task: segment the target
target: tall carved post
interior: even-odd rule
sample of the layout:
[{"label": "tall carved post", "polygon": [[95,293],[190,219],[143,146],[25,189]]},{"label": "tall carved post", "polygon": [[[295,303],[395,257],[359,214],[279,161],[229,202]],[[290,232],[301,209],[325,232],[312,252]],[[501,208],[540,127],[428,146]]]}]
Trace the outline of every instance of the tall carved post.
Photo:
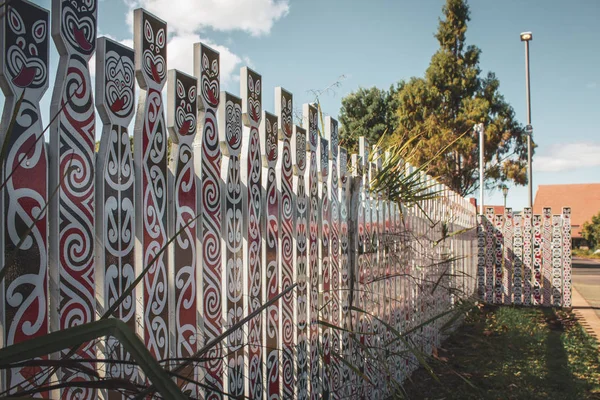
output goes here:
[{"label": "tall carved post", "polygon": [[532,275],[532,209],[528,207],[524,207],[522,221],[523,229],[523,260],[522,262],[524,279],[523,282],[523,304],[526,306],[532,306],[532,291],[533,293]]},{"label": "tall carved post", "polygon": [[562,215],[556,214],[552,216],[552,241],[551,245],[552,259],[552,272],[551,274],[552,278],[551,282],[552,288],[552,306],[557,307],[562,307],[562,270],[563,266],[562,259]]},{"label": "tall carved post", "polygon": [[139,99],[134,132],[136,222],[136,276],[144,269],[150,267],[143,280],[143,309],[144,341],[151,354],[158,360],[169,357],[169,309],[167,251],[160,252],[167,244],[167,176],[167,134],[162,97],[162,90],[166,81],[166,51],[167,29],[166,23],[142,9],[135,9],[134,14],[134,42],[136,78],[141,89]]},{"label": "tall carved post", "polygon": [[[127,128],[134,115],[135,76],[133,50],[109,39],[104,37],[97,40],[96,77],[96,106],[103,122],[103,127],[99,150],[96,160],[96,212],[98,216],[96,220],[96,293],[97,303],[102,314],[117,300],[126,288],[130,286],[135,279],[134,260],[134,171],[130,140]],[[134,333],[136,329],[135,315],[136,311],[135,291],[122,303],[113,316],[124,321]],[[137,368],[124,364],[111,364],[106,371],[107,377],[118,378],[134,381],[137,379]],[[105,354],[108,359],[131,361],[131,357],[114,338],[108,337],[106,345]],[[110,390],[108,398],[121,399],[123,395]]]},{"label": "tall carved post", "polygon": [[[340,217],[339,233],[340,253],[340,271],[341,275],[340,288],[341,320],[341,326],[343,329],[341,335],[341,354],[346,361],[351,361],[352,351],[349,332],[352,328],[350,319],[349,300],[349,279],[350,275],[349,266],[348,220],[348,181],[347,170],[348,154],[346,149],[339,147],[339,163],[338,167],[339,177],[339,189]],[[341,384],[341,391],[338,397],[345,398],[349,398],[351,394],[350,389],[350,369],[346,364],[340,363],[341,375],[340,386]]]},{"label": "tall carved post", "polygon": [[[329,171],[329,142],[324,138],[320,138],[320,173],[321,187],[320,196],[321,204],[320,215],[321,219],[320,244],[321,273],[322,279],[322,298],[320,306],[321,310],[321,320],[331,324],[331,278],[330,255],[330,208],[328,179]],[[331,392],[331,370],[330,363],[331,357],[330,353],[331,339],[331,328],[325,325],[321,325],[322,351],[322,395],[323,399],[329,399]]]},{"label": "tall carved post", "polygon": [[[246,188],[247,208],[248,216],[244,215],[245,240],[244,245],[244,271],[247,288],[247,312],[251,313],[258,309],[264,302],[262,276],[262,234],[261,215],[263,207],[262,196],[262,176],[260,140],[259,130],[262,114],[262,83],[261,76],[247,67],[243,67],[240,72],[243,123],[249,130],[248,136],[244,135],[241,173],[242,183]],[[248,397],[253,398],[262,398],[264,394],[263,376],[262,369],[263,332],[262,313],[250,321],[248,325],[248,335],[247,360],[248,364],[244,378],[248,383]]]},{"label": "tall carved post", "polygon": [[[0,182],[3,187],[0,194],[0,270],[5,274],[0,286],[0,346],[4,347],[30,339],[42,336],[48,332],[48,269],[47,216],[44,210],[48,199],[48,160],[42,132],[43,128],[39,103],[48,86],[49,40],[49,12],[27,1],[5,3],[2,9],[4,14],[0,21],[0,86],[5,96],[4,109],[0,126],[0,142],[5,145],[2,161]],[[30,382],[28,368],[14,368],[0,374],[0,390],[15,387],[9,394],[33,388],[36,382]]]},{"label": "tall carved post", "polygon": [[513,263],[513,273],[512,277],[513,295],[512,304],[519,305],[523,304],[523,217],[519,214],[513,214],[513,235],[514,239],[513,248],[514,257],[512,257]]},{"label": "tall carved post", "polygon": [[[168,106],[167,125],[170,137],[173,143],[170,170],[168,177],[168,193],[172,194],[169,200],[168,237],[177,237],[169,246],[169,263],[171,269],[169,275],[170,287],[173,291],[174,309],[171,315],[172,336],[174,340],[171,350],[176,358],[191,357],[197,350],[197,277],[198,273],[196,252],[197,197],[193,147],[197,130],[197,78],[172,69],[168,74],[168,85],[167,102]],[[193,398],[198,396],[197,386],[179,378],[178,385]],[[193,364],[179,373],[192,380],[197,380],[196,370]]]},{"label": "tall carved post", "polygon": [[551,208],[544,206],[542,214],[542,260],[543,282],[543,305],[547,307],[552,306],[552,215]]},{"label": "tall carved post", "polygon": [[[339,233],[340,217],[338,165],[338,124],[336,120],[328,116],[325,120],[325,133],[329,143],[329,156],[330,164],[328,178],[328,185],[330,189],[330,206],[331,211],[330,224],[331,240],[330,244],[331,248],[331,324],[337,328],[332,330],[331,350],[337,355],[341,354],[340,349],[340,329],[341,325],[340,302],[340,278]],[[340,364],[338,358],[334,358],[331,367],[331,388],[332,398],[339,398],[341,387],[341,377]]]},{"label": "tall carved post", "polygon": [[514,253],[513,246],[514,230],[513,213],[511,208],[505,208],[504,220],[505,222],[502,229],[503,233],[503,241],[504,239],[503,252],[502,283],[502,291],[503,301],[505,305],[512,304],[513,286],[512,278],[513,272],[513,258]]},{"label": "tall carved post", "polygon": [[[222,152],[225,157],[222,169],[226,188],[225,192],[222,237],[225,254],[223,261],[226,279],[223,283],[223,291],[227,296],[227,300],[224,304],[225,329],[229,328],[243,318],[243,250],[242,237],[243,199],[240,175],[240,156],[242,141],[242,108],[241,99],[227,92],[221,92],[221,103],[218,110],[219,130]],[[226,382],[224,391],[232,396],[242,396],[244,392],[244,378],[243,329],[238,329],[227,337],[227,367],[225,372]]]},{"label": "tall carved post", "polygon": [[[272,300],[279,292],[280,271],[278,265],[279,260],[278,249],[279,225],[279,194],[277,190],[277,185],[275,168],[278,157],[278,120],[276,116],[267,112],[263,112],[260,129],[263,166],[267,168],[262,180],[265,197],[265,206],[266,234],[263,240],[263,263],[265,269],[263,285],[267,301]],[[278,398],[280,393],[279,354],[281,343],[279,331],[281,310],[280,303],[277,301],[267,308],[266,326],[264,330],[266,347],[264,353],[263,361],[266,367],[266,399]]]},{"label": "tall carved post", "polygon": [[571,235],[571,207],[562,207],[562,240],[563,246],[562,250],[563,256],[563,275],[562,306],[569,309],[572,305],[572,278]]},{"label": "tall carved post", "polygon": [[[281,156],[276,168],[278,189],[281,194],[281,210],[280,214],[281,232],[280,238],[281,270],[281,290],[287,289],[294,282],[293,259],[293,204],[292,181],[292,157],[291,150],[293,95],[282,88],[278,87],[275,90],[275,108],[279,123],[279,152]],[[282,398],[290,398],[294,397],[294,371],[293,367],[294,353],[294,325],[293,321],[294,311],[294,304],[293,293],[291,292],[283,297],[282,302],[281,334],[282,340],[282,363],[281,374],[283,378]]]},{"label": "tall carved post", "polygon": [[318,177],[317,156],[318,132],[318,115],[316,107],[310,104],[303,104],[303,121],[308,137],[308,168],[306,174],[308,182],[308,230],[309,234],[308,251],[308,265],[309,287],[310,355],[310,381],[309,390],[311,400],[319,399],[320,387],[320,373],[319,332],[318,320],[319,316],[319,281],[320,277],[318,259],[318,232],[319,228],[318,219],[319,206],[318,197]]},{"label": "tall carved post", "polygon": [[307,286],[308,282],[307,267],[307,200],[305,183],[306,153],[307,144],[306,137],[306,130],[294,125],[292,143],[293,185],[293,191],[295,195],[295,217],[294,248],[295,255],[294,260],[295,280],[298,284],[297,289],[295,321],[296,319],[296,336],[297,366],[296,371],[297,381],[296,390],[298,399],[302,400],[308,398],[308,370],[307,366],[308,354],[308,297]]},{"label": "tall carved post", "polygon": [[[88,63],[95,50],[97,5],[96,1],[74,3],[68,0],[52,0],[52,35],[60,55],[59,67],[52,99],[50,116],[58,115],[51,128],[49,149],[50,163],[49,185],[51,190],[58,189],[50,202],[49,240],[52,301],[50,310],[57,310],[55,316],[51,315],[51,329],[55,331],[90,322],[95,319],[94,246],[94,166],[95,120],[91,81]],[[63,383],[91,379],[87,374],[67,369],[62,369],[59,378]],[[95,389],[67,389],[62,391],[62,396],[68,397],[77,394],[80,399],[91,399],[95,397]],[[94,345],[90,343],[80,348],[76,355],[82,358],[96,358]],[[86,368],[94,369],[94,363],[83,363]]]},{"label": "tall carved post", "polygon": [[[200,196],[202,216],[200,234],[202,244],[201,251],[202,273],[202,307],[204,334],[203,338],[205,343],[217,337],[222,331],[223,302],[222,293],[223,281],[222,248],[222,217],[221,151],[217,119],[217,110],[220,98],[219,82],[219,53],[200,42],[194,45],[194,73],[199,82],[199,92],[200,100],[198,104],[200,111],[199,120],[202,126],[200,179],[201,183]],[[205,393],[205,400],[222,399],[223,379],[222,344],[217,344],[207,353],[208,361],[204,365],[206,381],[219,392],[206,388]]]},{"label": "tall carved post", "polygon": [[538,306],[542,304],[542,292],[543,288],[542,267],[542,229],[541,231],[542,222],[541,215],[535,213],[532,218],[532,233],[533,263],[533,305]]}]

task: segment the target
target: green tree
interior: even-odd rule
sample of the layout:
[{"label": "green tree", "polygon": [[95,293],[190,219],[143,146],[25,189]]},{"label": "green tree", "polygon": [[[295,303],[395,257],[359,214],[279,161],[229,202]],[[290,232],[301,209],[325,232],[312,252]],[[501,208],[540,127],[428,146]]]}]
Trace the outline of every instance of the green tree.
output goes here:
[{"label": "green tree", "polygon": [[440,45],[439,50],[434,54],[423,78],[412,78],[400,88],[396,99],[399,105],[397,112],[398,125],[393,138],[399,142],[410,143],[411,162],[419,166],[428,163],[427,172],[462,195],[470,194],[479,187],[478,174],[478,143],[476,135],[472,134],[474,124],[482,122],[485,127],[486,185],[499,187],[509,180],[521,185],[526,184],[526,137],[523,127],[516,121],[513,109],[499,92],[499,81],[492,71],[483,76],[479,67],[480,49],[473,45],[465,45],[467,25],[470,18],[467,0],[447,0],[443,9],[444,19],[440,20],[436,37]]},{"label": "green tree", "polygon": [[600,241],[600,212],[592,217],[591,221],[587,221],[583,223],[582,230],[582,236],[589,244],[590,248],[596,248]]},{"label": "green tree", "polygon": [[361,88],[343,98],[339,118],[341,124],[340,133],[340,145],[345,147],[351,152],[358,152],[358,138],[362,136],[366,137],[369,143],[376,144],[382,136],[386,134],[391,135],[398,128],[398,119],[396,113],[398,108],[398,104],[396,95],[402,84],[395,85],[397,86],[392,85],[389,90],[384,90],[374,87],[367,89]]}]

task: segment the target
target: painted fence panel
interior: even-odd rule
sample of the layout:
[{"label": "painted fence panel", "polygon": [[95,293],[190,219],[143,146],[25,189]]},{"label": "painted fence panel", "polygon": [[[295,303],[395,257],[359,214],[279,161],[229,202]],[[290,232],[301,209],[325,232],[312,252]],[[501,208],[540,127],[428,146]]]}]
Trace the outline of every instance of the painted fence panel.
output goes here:
[{"label": "painted fence panel", "polygon": [[[1,177],[3,190],[0,196],[0,270],[6,275],[0,285],[0,346],[4,347],[47,334],[49,329],[48,312],[48,217],[45,210],[48,199],[48,156],[43,137],[43,126],[39,102],[48,88],[49,72],[49,12],[27,1],[7,3],[3,9],[5,17],[0,19],[0,86],[5,96],[4,107],[0,129],[0,141],[5,146]],[[8,394],[30,389],[35,385],[25,367],[0,372],[0,380],[5,381],[5,388],[13,388]]]},{"label": "painted fence panel", "polygon": [[[507,207],[505,215],[495,215],[492,208],[486,208],[486,216],[478,215],[477,238],[477,292],[479,297],[486,302],[531,306],[560,307],[571,307],[571,247],[570,208],[564,207],[561,214],[552,215],[551,208],[543,208],[543,215],[532,215],[530,208],[525,208],[522,213],[515,214]],[[495,269],[491,269],[490,255],[496,251]],[[497,254],[501,254],[504,248],[504,260]],[[493,243],[488,240],[495,237]],[[493,280],[495,285],[489,286]]]}]

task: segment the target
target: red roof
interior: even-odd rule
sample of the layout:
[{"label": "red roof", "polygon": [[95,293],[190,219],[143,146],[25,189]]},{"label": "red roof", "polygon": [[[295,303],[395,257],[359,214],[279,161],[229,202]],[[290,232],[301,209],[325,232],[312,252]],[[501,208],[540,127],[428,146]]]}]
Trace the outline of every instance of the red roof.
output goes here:
[{"label": "red roof", "polygon": [[590,221],[592,216],[600,212],[600,183],[591,183],[589,184],[571,184],[549,185],[539,185],[536,194],[533,209],[533,214],[541,214],[544,207],[551,207],[553,215],[562,213],[562,207],[571,207],[572,237],[580,238],[583,222]]}]

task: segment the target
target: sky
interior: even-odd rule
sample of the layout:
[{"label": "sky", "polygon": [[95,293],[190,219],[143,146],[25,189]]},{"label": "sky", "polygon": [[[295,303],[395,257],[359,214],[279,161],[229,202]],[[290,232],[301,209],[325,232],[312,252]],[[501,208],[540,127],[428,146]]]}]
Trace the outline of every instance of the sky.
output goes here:
[{"label": "sky", "polygon": [[[340,83],[320,96],[323,112],[337,119],[342,97],[362,87],[388,88],[397,81],[423,75],[438,45],[435,36],[444,0],[169,0],[99,0],[98,36],[105,35],[132,46],[132,9],[143,7],[168,22],[168,69],[177,68],[192,75],[192,44],[201,40],[221,52],[222,89],[239,95],[239,68],[247,65],[263,76],[263,109],[273,112],[274,86],[282,86],[294,94],[295,109],[315,100],[314,93]],[[515,110],[517,118],[525,125],[526,113],[524,45],[518,37],[522,31],[534,32],[530,48],[532,121],[537,148],[533,160],[533,191],[541,184],[583,183],[600,182],[600,23],[600,0],[470,0],[471,20],[468,25],[467,43],[478,46],[482,51],[480,66],[484,74],[492,70],[500,80],[500,91]],[[518,211],[528,204],[528,188],[509,185],[507,205]],[[58,54],[51,43],[50,86],[42,101],[43,119],[47,124],[51,94],[57,67]],[[485,204],[503,204],[503,194],[499,190],[486,192]],[[50,9],[50,0],[34,0],[37,5]],[[98,139],[102,128],[98,119],[97,134]],[[92,58],[92,76],[95,69]]]}]

